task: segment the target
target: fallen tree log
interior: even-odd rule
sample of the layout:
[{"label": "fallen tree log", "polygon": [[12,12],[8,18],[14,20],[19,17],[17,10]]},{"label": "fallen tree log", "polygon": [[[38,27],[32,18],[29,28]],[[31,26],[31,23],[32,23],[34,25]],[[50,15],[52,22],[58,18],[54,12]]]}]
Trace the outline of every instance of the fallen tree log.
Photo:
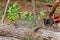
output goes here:
[{"label": "fallen tree log", "polygon": [[17,29],[17,27],[16,29],[14,25],[10,25],[2,24],[4,25],[0,24],[0,36],[6,36],[19,38],[22,36],[24,36],[24,34],[30,32],[31,29],[27,28],[23,28],[23,27]]},{"label": "fallen tree log", "polygon": [[50,37],[51,39],[52,40],[60,40],[60,32],[56,32],[49,30],[47,30],[43,29],[39,31],[43,34],[40,35],[44,38],[44,37],[47,38],[49,39],[47,40],[49,40]]},{"label": "fallen tree log", "polygon": [[[0,24],[0,36],[11,37],[12,37],[20,39],[26,36],[29,35],[33,40],[38,40],[43,38],[39,37],[39,38],[37,37],[41,35],[39,34],[38,36],[37,33],[35,33],[37,34],[33,33],[33,29],[28,28],[24,27],[16,28],[14,27],[16,26],[12,25]],[[26,35],[26,34],[27,34],[27,35]]]},{"label": "fallen tree log", "polygon": [[[27,34],[30,35],[31,32],[32,36],[33,37],[38,38],[46,39],[50,40],[48,39],[51,38],[51,40],[60,40],[60,32],[54,32],[50,30],[43,29],[37,30],[39,31],[34,34],[32,31],[34,30],[32,29],[22,27],[20,28],[15,28],[15,26],[13,25],[9,25],[3,24],[5,25],[0,24],[0,36],[10,37],[19,38],[24,37],[26,33]],[[41,37],[39,37],[39,36],[40,36]],[[34,38],[34,40],[35,40],[35,39]]]},{"label": "fallen tree log", "polygon": [[19,39],[11,37],[4,37],[0,36],[0,40],[19,40]]}]

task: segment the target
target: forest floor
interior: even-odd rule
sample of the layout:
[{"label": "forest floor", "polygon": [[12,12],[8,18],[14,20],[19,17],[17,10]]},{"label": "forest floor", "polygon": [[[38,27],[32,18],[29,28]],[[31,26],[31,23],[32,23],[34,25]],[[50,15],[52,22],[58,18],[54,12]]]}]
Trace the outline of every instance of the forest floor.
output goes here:
[{"label": "forest floor", "polygon": [[[22,9],[20,10],[20,12],[23,12],[24,11],[32,12],[32,3],[31,2],[24,2],[24,1],[12,1],[11,4],[9,6],[12,4],[12,3],[17,2],[19,6],[22,6]],[[20,24],[22,20],[19,19],[17,19],[16,24],[17,25],[17,28],[15,29],[24,31],[25,30],[25,31],[29,31],[30,30],[30,31],[33,31],[35,27],[35,25],[34,26],[25,25],[23,26]],[[39,8],[36,7],[36,10],[38,14],[40,11],[45,10],[46,12],[50,12],[51,11],[51,7],[48,7],[44,5],[46,3],[40,2],[40,4],[39,5],[41,6]],[[14,38],[14,37],[12,38],[11,37],[5,37],[5,36],[2,36],[0,37],[0,40],[21,40],[17,38]],[[54,29],[53,27],[46,27],[48,30],[56,31],[56,32],[60,32],[60,28]],[[8,19],[7,17],[5,18],[5,22],[4,22],[5,24],[12,24],[11,28],[15,27]],[[0,7],[2,7],[4,9],[5,6],[5,2],[2,1],[2,3],[0,3]],[[41,23],[41,26],[44,28],[45,28],[45,27],[43,27],[45,25],[43,24],[43,20],[41,20],[39,21]],[[60,7],[58,7],[56,11],[57,13],[60,13]],[[48,19],[48,15],[49,15],[49,13],[45,14]],[[39,34],[40,32],[37,33],[38,35],[36,35],[36,36],[41,35]],[[26,20],[23,20],[24,21],[27,22]],[[26,28],[28,29],[26,30]],[[33,35],[35,37],[35,35]],[[34,40],[36,40],[35,38]],[[19,28],[22,28],[22,29]],[[1,2],[1,1],[0,2]],[[20,32],[20,31],[19,31]],[[37,40],[38,40],[38,39]]]}]

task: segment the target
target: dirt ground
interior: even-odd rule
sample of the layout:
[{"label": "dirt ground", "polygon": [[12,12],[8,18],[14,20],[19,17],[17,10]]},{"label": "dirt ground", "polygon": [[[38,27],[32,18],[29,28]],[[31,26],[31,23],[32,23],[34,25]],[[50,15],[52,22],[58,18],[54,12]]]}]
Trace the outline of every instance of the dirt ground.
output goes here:
[{"label": "dirt ground", "polygon": [[[32,31],[37,26],[34,24],[33,26],[25,25],[23,26],[20,24],[22,21],[21,19],[18,19],[16,20],[16,25],[13,24],[13,26],[12,23],[8,19],[6,14],[5,22],[3,23],[12,25],[11,27],[10,26],[5,28],[5,27],[3,28],[2,26],[0,27],[1,28],[0,30],[3,30],[3,32],[0,31],[0,36],[2,34],[3,35],[3,32],[5,32],[5,34],[4,35],[6,34],[6,35],[10,35],[10,36],[13,35],[13,36],[16,36],[19,35],[20,38],[20,35],[19,34],[22,34],[23,35],[25,32],[30,32],[31,33],[30,31]],[[22,7],[21,9],[20,12],[23,12],[24,11],[32,12],[32,3],[31,2],[21,1],[20,0],[18,1],[18,0],[14,0],[10,2],[9,6],[11,6],[14,2],[17,2],[19,6],[22,6]],[[41,1],[39,5],[41,6],[39,8],[36,7],[37,15],[39,15],[39,13],[40,11],[45,10],[46,11],[45,18],[48,18],[49,12],[51,11],[52,7],[47,7],[47,6],[45,6],[45,3],[42,2]],[[48,26],[47,28],[44,24],[42,19],[38,21],[40,22],[40,25],[42,26],[42,29],[44,28],[45,29],[51,30],[55,32],[60,32],[60,27],[57,28],[51,27]],[[0,7],[2,7],[4,12],[5,5],[6,4],[6,0],[0,0]],[[20,39],[10,38],[10,37],[5,37],[5,36],[0,37],[1,40],[4,40],[5,39],[8,40],[8,38],[9,38],[9,40],[13,39],[12,40],[19,40]],[[38,32],[35,35],[32,33],[33,35],[32,36],[37,37],[36,39],[34,38],[34,40],[36,40],[37,39],[38,40],[37,38],[40,38],[40,32],[39,31],[41,30],[39,29]],[[57,9],[56,9],[56,13],[58,13],[59,14],[60,13],[60,7],[57,7]],[[23,22],[25,21],[26,22],[28,23],[28,21],[25,20],[23,20]],[[8,34],[6,34],[6,31],[8,31]],[[9,32],[8,30],[12,30],[12,31]],[[15,28],[15,30],[12,30],[13,29]],[[7,29],[7,30],[4,30],[4,29]],[[15,34],[13,32],[16,32]],[[18,29],[16,30],[16,29]],[[24,31],[26,31],[24,32]],[[19,32],[21,32],[19,33]],[[47,3],[48,4],[48,3]],[[48,13],[47,12],[48,12]],[[16,28],[15,27],[16,27]],[[8,29],[7,29],[8,28]],[[10,32],[11,32],[11,33]],[[18,32],[18,33],[17,32]],[[9,33],[10,33],[10,34]]]},{"label": "dirt ground", "polygon": [[[17,2],[19,6],[23,6],[22,7],[20,11],[21,12],[25,11],[32,12],[32,3],[31,2],[19,1],[14,0],[16,1],[11,1],[11,2],[9,6],[13,5],[12,4],[12,3]],[[40,7],[38,9],[36,6],[37,15],[40,11],[45,10],[46,12],[50,12],[52,7],[48,7],[44,5],[46,3],[40,2]],[[4,9],[6,2],[7,1],[0,1],[0,7],[2,7]],[[52,27],[47,27],[47,29],[54,31],[60,31],[60,28],[55,29]],[[7,17],[5,20],[6,25],[7,24],[11,23],[10,22]],[[60,13],[60,7],[58,7],[56,11],[58,13]],[[40,22],[42,26],[44,26],[43,21],[43,20],[38,21]],[[46,14],[45,14],[48,19],[48,17],[49,13],[48,13]],[[21,26],[19,23],[17,24]],[[18,20],[20,19],[16,19]],[[18,22],[20,21],[16,21]],[[29,26],[29,28],[30,28],[30,27]]]}]

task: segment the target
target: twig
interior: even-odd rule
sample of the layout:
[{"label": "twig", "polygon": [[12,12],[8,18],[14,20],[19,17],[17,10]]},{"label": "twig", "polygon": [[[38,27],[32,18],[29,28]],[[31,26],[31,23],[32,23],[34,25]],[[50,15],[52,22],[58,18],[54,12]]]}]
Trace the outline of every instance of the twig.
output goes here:
[{"label": "twig", "polygon": [[10,2],[10,0],[8,0],[4,11],[4,14],[3,14],[1,22],[4,23],[5,16],[7,11],[8,5]]},{"label": "twig", "polygon": [[37,18],[35,6],[35,0],[32,0],[32,1],[33,13],[34,18],[37,25],[37,27],[39,23]]},{"label": "twig", "polygon": [[[38,28],[39,26],[38,30],[40,27],[40,26],[39,22],[37,18],[35,6],[35,0],[32,0],[32,1],[33,13],[34,19],[37,25]],[[35,28],[34,33],[36,30]]]}]

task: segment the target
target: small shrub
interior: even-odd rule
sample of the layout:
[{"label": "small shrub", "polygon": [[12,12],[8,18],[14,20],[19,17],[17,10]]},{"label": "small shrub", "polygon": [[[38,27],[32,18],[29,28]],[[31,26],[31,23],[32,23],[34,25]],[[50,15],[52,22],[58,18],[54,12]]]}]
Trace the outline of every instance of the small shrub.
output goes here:
[{"label": "small shrub", "polygon": [[52,0],[46,0],[46,2],[51,3],[54,1]]},{"label": "small shrub", "polygon": [[32,21],[30,20],[34,20],[33,16],[31,12],[29,12],[29,15],[27,11],[24,12],[20,15],[22,19],[26,19]]},{"label": "small shrub", "polygon": [[39,8],[40,8],[40,2],[38,0],[36,3],[36,7]]},{"label": "small shrub", "polygon": [[9,7],[8,12],[8,17],[10,21],[15,21],[18,17],[19,19],[19,13],[18,15],[20,7],[17,6],[17,3],[14,3],[12,7]]},{"label": "small shrub", "polygon": [[27,19],[27,14],[29,13],[26,11],[22,13],[21,16],[22,19]]},{"label": "small shrub", "polygon": [[0,20],[2,18],[3,14],[2,8],[0,6]]},{"label": "small shrub", "polygon": [[40,0],[38,1],[43,2],[51,3],[55,0]]},{"label": "small shrub", "polygon": [[28,25],[32,26],[34,23],[34,18],[31,12],[29,12],[29,14],[27,18],[27,19],[31,21],[28,23]]},{"label": "small shrub", "polygon": [[41,11],[39,16],[38,17],[39,20],[43,18],[45,14],[44,11]]},{"label": "small shrub", "polygon": [[33,0],[26,0],[30,2]]},{"label": "small shrub", "polygon": [[31,36],[26,34],[24,38],[23,36],[21,40],[32,40],[32,37]]},{"label": "small shrub", "polygon": [[31,12],[29,12],[27,19],[31,21],[35,20],[34,19],[34,18]]},{"label": "small shrub", "polygon": [[[29,15],[27,11],[24,12],[20,15],[22,19],[27,20],[26,22],[24,21],[21,22],[22,25],[27,25],[32,26],[34,22],[34,18],[31,12],[29,12]],[[28,24],[28,22],[29,22],[29,23]]]}]

